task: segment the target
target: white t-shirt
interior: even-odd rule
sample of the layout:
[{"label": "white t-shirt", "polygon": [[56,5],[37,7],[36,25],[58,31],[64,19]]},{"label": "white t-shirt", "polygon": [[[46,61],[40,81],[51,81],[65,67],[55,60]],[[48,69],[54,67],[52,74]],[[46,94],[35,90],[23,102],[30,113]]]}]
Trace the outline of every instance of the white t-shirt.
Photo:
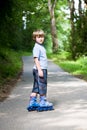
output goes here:
[{"label": "white t-shirt", "polygon": [[[38,43],[35,43],[33,50],[33,57],[37,57],[40,62],[41,69],[47,69],[47,60],[46,51],[43,45]],[[33,68],[36,69],[37,69],[36,66],[35,64]]]}]

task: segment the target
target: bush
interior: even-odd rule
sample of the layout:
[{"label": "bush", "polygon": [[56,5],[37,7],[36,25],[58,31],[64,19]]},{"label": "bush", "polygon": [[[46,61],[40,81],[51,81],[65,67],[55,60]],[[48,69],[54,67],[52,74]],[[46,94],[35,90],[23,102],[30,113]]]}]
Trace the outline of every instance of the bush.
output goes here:
[{"label": "bush", "polygon": [[3,49],[3,50],[0,54],[0,84],[3,84],[4,83],[11,78],[16,76],[19,72],[20,71],[21,71],[22,66],[22,62],[21,57],[19,53],[12,50],[7,49]]}]

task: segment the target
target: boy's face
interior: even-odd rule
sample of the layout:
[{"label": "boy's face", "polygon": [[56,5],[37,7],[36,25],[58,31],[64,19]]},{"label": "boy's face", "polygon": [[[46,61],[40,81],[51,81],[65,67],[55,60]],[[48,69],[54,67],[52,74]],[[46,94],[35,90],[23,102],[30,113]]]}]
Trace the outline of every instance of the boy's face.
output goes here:
[{"label": "boy's face", "polygon": [[36,42],[40,44],[42,44],[44,41],[44,36],[36,36]]}]

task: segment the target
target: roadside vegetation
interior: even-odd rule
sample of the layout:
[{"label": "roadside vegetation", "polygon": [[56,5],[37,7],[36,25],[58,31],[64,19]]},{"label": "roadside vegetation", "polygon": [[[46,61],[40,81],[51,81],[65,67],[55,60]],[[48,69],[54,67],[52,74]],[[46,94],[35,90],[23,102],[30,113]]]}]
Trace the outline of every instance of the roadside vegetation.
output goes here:
[{"label": "roadside vegetation", "polygon": [[20,74],[21,76],[23,69],[22,71],[23,67],[22,60],[22,56],[27,56],[31,55],[31,53],[20,51],[17,52],[13,50],[6,49],[2,50],[4,51],[4,55],[2,52],[2,55],[0,57],[0,100],[2,100],[7,97],[9,93],[14,86],[17,81],[20,77]]},{"label": "roadside vegetation", "polygon": [[50,60],[51,58],[53,62],[60,66],[63,70],[68,72],[77,77],[83,79],[87,81],[87,56],[84,56],[84,55],[80,57],[75,60],[73,60],[72,61],[71,56],[69,52],[60,52],[62,53],[55,54],[51,54],[49,55],[48,53],[48,57]]}]

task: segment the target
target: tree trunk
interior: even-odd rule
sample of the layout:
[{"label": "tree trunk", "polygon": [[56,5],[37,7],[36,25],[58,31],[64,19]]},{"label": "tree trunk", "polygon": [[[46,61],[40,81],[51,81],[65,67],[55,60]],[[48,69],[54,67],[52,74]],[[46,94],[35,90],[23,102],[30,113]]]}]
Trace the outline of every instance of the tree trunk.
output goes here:
[{"label": "tree trunk", "polygon": [[75,59],[76,54],[76,50],[75,52],[76,49],[75,40],[75,30],[74,19],[75,9],[74,4],[75,4],[74,0],[68,0],[69,4],[70,11],[70,15],[71,27],[71,48],[72,54],[72,58]]},{"label": "tree trunk", "polygon": [[78,9],[79,15],[81,18],[82,14],[82,4],[81,0],[79,0]]},{"label": "tree trunk", "polygon": [[56,29],[56,25],[54,13],[55,3],[56,5],[56,0],[54,0],[53,4],[51,0],[48,0],[48,7],[50,15],[51,25],[51,33],[53,45],[52,49],[54,54],[55,53],[58,51],[58,41]]}]

